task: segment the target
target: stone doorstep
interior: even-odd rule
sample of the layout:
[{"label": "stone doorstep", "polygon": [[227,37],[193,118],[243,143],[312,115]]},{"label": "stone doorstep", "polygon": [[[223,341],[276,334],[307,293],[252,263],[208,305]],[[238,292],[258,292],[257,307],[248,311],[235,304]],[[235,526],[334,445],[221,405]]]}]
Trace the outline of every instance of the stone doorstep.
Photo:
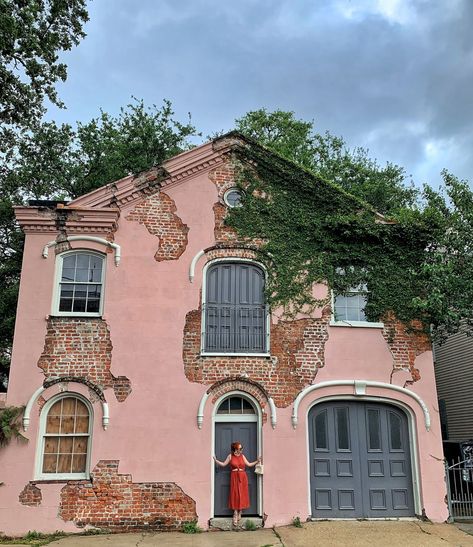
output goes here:
[{"label": "stone doorstep", "polygon": [[[230,531],[234,529],[232,523],[232,517],[218,517],[216,518],[211,518],[209,521],[209,531]],[[253,522],[257,528],[263,528],[263,519],[259,517],[246,517],[243,515],[240,521],[238,528],[245,530],[245,523],[247,520]]]}]

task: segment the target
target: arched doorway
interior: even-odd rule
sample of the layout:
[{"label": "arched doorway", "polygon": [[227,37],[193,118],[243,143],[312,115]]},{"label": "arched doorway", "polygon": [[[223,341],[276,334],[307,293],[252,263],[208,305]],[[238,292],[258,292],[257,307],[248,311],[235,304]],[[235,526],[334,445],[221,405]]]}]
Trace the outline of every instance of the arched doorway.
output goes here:
[{"label": "arched doorway", "polygon": [[[217,403],[216,411],[214,417],[215,430],[214,439],[214,451],[217,459],[223,461],[230,452],[231,442],[239,441],[243,447],[243,452],[248,461],[253,461],[257,459],[259,452],[259,415],[256,402],[246,395],[238,393],[233,393],[226,396]],[[229,467],[221,468],[215,465],[214,478],[214,517],[221,517],[231,516],[233,512],[228,507],[228,502],[230,479]],[[254,469],[247,469],[249,487],[250,507],[244,514],[248,516],[256,516],[260,514],[259,483],[258,476],[254,473]]]},{"label": "arched doorway", "polygon": [[311,503],[312,516],[316,518],[378,518],[414,516],[414,502],[412,482],[412,473],[407,416],[400,408],[382,403],[337,400],[318,404],[312,407],[308,416],[309,438]]}]

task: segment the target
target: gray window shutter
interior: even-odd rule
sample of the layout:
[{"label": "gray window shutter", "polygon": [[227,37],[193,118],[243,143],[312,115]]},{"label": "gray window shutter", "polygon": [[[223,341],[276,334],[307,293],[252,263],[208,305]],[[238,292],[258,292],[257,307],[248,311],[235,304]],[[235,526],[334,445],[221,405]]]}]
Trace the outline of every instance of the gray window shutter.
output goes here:
[{"label": "gray window shutter", "polygon": [[260,353],[265,351],[266,309],[264,302],[264,272],[258,267],[252,264],[242,263],[220,263],[208,269],[207,278],[205,312],[205,351],[210,352],[239,353]]}]

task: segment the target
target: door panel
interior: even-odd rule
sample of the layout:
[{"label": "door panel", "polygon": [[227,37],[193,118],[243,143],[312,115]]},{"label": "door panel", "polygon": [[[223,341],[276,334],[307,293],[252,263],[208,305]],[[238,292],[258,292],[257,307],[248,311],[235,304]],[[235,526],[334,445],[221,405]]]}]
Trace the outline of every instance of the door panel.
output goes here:
[{"label": "door panel", "polygon": [[[243,452],[248,461],[255,461],[257,457],[257,422],[241,422],[239,423],[215,422],[215,456],[221,461],[225,460],[231,450],[231,443],[238,441],[243,445]],[[228,502],[230,479],[230,466],[223,468],[215,466],[214,485],[214,516],[230,516],[234,513],[228,507]],[[254,472],[254,468],[247,468],[250,503],[250,508],[244,511],[244,515],[258,515],[257,490],[257,476]]]},{"label": "door panel", "polygon": [[403,412],[388,405],[347,401],[316,405],[311,409],[308,420],[311,461],[311,500],[313,516],[319,518],[349,518],[414,516],[414,511],[407,418]]}]

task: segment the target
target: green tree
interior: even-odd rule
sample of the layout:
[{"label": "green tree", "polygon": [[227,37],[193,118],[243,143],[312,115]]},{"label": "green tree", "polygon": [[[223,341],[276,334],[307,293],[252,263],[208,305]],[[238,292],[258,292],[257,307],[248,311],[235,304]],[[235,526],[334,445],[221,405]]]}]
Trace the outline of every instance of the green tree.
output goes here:
[{"label": "green tree", "polygon": [[132,173],[137,173],[163,161],[191,147],[190,137],[198,135],[189,118],[184,124],[176,120],[170,102],[165,100],[162,106],[146,107],[143,102],[136,100],[114,116],[102,111],[100,116],[86,123],[78,123],[75,128],[66,124],[58,125],[53,122],[38,123],[32,131],[24,132],[5,156],[6,160],[0,170],[0,385],[6,381],[10,359],[22,257],[23,237],[15,222],[12,206],[24,203],[29,199],[71,199]]},{"label": "green tree", "polygon": [[[268,299],[274,305],[282,305],[290,312],[325,303],[312,298],[312,283],[326,282],[338,293],[347,293],[351,287],[362,285],[368,286],[366,313],[374,321],[393,313],[413,329],[422,328],[440,340],[459,329],[463,321],[473,326],[473,194],[467,182],[443,171],[443,188],[438,192],[427,186],[421,192],[406,183],[403,170],[395,165],[380,166],[362,149],[348,150],[343,140],[329,134],[317,135],[312,124],[295,119],[293,113],[277,111],[269,114],[265,109],[249,113],[235,123],[238,129],[280,155],[270,159],[257,147],[247,147],[241,151],[243,207],[232,209],[227,221],[245,238],[263,237],[265,241],[260,259],[268,264]],[[245,167],[250,160],[252,170]],[[296,164],[304,170],[295,169]]]},{"label": "green tree", "polygon": [[43,117],[45,99],[58,106],[62,106],[55,89],[55,84],[59,81],[65,81],[67,76],[67,67],[59,58],[60,53],[71,49],[85,36],[83,25],[89,20],[85,0],[0,0],[0,150],[4,151],[11,142],[18,128],[30,128]]},{"label": "green tree", "polygon": [[389,214],[400,208],[413,205],[416,201],[418,193],[412,183],[407,183],[403,168],[389,163],[382,167],[374,160],[370,159],[367,151],[363,148],[349,149],[343,139],[332,135],[328,131],[321,135],[315,131],[314,123],[296,119],[294,113],[278,110],[269,113],[265,108],[250,112],[236,120],[236,129],[257,142],[312,173],[336,184],[345,190],[371,204],[382,214]]}]

